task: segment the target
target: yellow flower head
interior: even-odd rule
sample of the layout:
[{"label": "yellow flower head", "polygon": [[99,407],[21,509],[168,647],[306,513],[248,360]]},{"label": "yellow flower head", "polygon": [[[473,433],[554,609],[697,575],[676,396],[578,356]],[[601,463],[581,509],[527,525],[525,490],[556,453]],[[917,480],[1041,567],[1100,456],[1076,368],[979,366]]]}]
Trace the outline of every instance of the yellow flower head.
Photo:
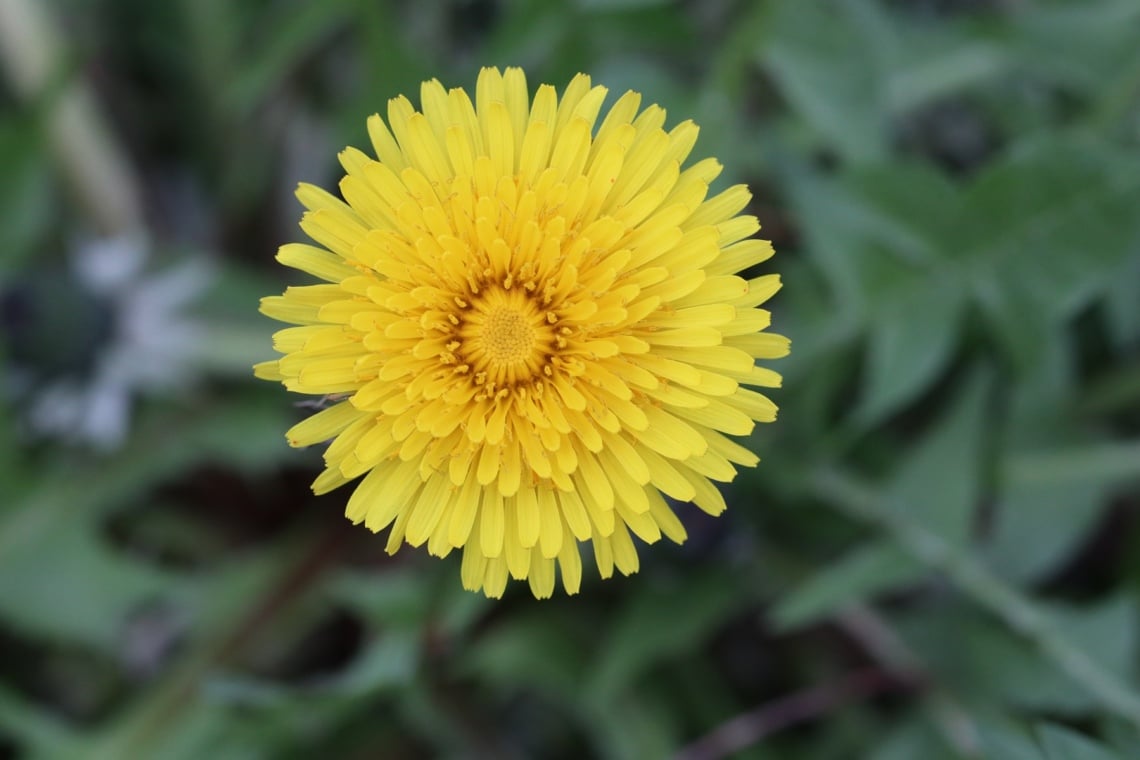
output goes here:
[{"label": "yellow flower head", "polygon": [[303,229],[318,245],[283,245],[277,260],[326,281],[262,300],[262,313],[295,326],[276,332],[274,346],[283,358],[256,365],[256,374],[296,392],[331,396],[339,401],[288,430],[289,444],[303,447],[331,439],[314,491],[322,494],[364,475],[347,504],[347,517],[375,531],[391,526],[386,549],[394,553],[403,541],[442,557],[461,547],[463,586],[499,598],[509,578],[526,579],[539,599],[553,594],[556,562],[567,593],[578,591],[582,570],[578,543],[589,542],[602,578],[639,569],[632,533],[645,542],[685,539],[685,530],[663,497],[692,502],[714,516],[726,506],[713,481],[726,482],[759,459],[725,435],[749,435],[756,421],[774,421],[777,408],[767,397],[744,386],[779,386],[780,376],[754,362],[787,354],[788,339],[765,332],[770,313],[757,307],[780,287],[777,274],[746,280],[734,274],[772,256],[769,242],[750,238],[760,227],[753,216],[739,215],[751,197],[743,185],[707,198],[709,184],[722,168],[710,158],[681,169],[699,133],[689,120],[664,132],[665,110],[627,91],[596,125],[607,91],[578,74],[559,97],[547,84],[530,97],[523,71],[487,69],[479,74],[474,104],[463,89],[446,90],[435,80],[422,84],[420,112],[404,96],[389,101],[387,124],[376,114],[367,123],[377,160],[351,147],[341,153],[343,201],[311,185],[299,186]]}]

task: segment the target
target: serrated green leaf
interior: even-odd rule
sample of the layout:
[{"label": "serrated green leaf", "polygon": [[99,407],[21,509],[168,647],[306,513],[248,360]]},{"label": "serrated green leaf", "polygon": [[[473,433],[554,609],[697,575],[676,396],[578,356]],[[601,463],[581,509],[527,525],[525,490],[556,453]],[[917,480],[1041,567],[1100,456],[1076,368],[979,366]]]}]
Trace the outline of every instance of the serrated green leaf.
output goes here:
[{"label": "serrated green leaf", "polygon": [[893,543],[873,542],[858,547],[821,569],[783,595],[769,611],[769,620],[775,629],[785,633],[812,623],[837,611],[850,604],[868,599],[876,595],[916,583],[926,575],[928,570]]}]

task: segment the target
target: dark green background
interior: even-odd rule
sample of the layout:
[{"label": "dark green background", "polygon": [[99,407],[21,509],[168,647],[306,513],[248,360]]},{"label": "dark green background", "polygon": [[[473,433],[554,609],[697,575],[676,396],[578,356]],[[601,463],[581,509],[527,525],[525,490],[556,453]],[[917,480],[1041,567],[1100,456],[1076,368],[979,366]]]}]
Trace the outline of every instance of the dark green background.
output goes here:
[{"label": "dark green background", "polygon": [[[0,757],[145,758],[677,757],[1076,760],[1140,757],[1137,661],[1140,521],[1140,4],[1133,0],[776,0],[376,1],[52,0],[66,48],[52,84],[30,98],[0,84],[0,287],[8,307],[1,312],[0,386],[18,370],[45,379],[87,372],[105,334],[92,326],[109,306],[85,297],[68,273],[69,252],[96,224],[76,198],[44,127],[68,82],[87,82],[134,174],[156,247],[153,269],[199,258],[214,266],[213,286],[189,309],[208,329],[207,349],[189,363],[185,390],[137,397],[128,439],[110,452],[38,435],[27,424],[28,396],[6,392],[0,431]],[[716,521],[686,507],[687,545],[642,547],[642,573],[601,583],[589,567],[580,596],[536,603],[522,583],[497,604],[460,590],[457,556],[441,562],[409,548],[388,559],[382,540],[342,519],[347,490],[311,497],[320,452],[288,450],[282,433],[308,412],[279,387],[252,379],[250,364],[273,356],[256,300],[300,279],[272,263],[277,244],[302,239],[292,189],[299,180],[334,187],[341,146],[367,147],[365,118],[427,77],[470,88],[483,64],[525,66],[530,82],[563,85],[580,69],[618,93],[629,87],[703,127],[694,157],[718,156],[728,182],[744,181],[778,256],[761,269],[783,274],[772,329],[792,336],[777,424],[761,426],[750,444],[764,460],[726,490],[731,510]]]}]

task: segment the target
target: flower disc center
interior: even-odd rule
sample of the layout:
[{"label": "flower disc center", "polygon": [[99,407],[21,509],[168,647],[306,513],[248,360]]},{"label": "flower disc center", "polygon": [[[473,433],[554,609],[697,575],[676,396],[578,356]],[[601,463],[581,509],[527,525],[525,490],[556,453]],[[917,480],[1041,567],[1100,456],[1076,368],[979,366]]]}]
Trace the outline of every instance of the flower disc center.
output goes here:
[{"label": "flower disc center", "polygon": [[482,328],[482,341],[489,360],[496,364],[514,364],[524,362],[531,356],[536,340],[535,331],[528,316],[517,309],[506,306],[496,307],[486,315]]},{"label": "flower disc center", "polygon": [[519,289],[503,289],[494,288],[482,292],[467,313],[458,334],[463,346],[461,353],[464,361],[471,365],[477,383],[482,383],[481,377],[494,384],[522,382],[540,372],[554,338],[551,329],[531,298]]}]

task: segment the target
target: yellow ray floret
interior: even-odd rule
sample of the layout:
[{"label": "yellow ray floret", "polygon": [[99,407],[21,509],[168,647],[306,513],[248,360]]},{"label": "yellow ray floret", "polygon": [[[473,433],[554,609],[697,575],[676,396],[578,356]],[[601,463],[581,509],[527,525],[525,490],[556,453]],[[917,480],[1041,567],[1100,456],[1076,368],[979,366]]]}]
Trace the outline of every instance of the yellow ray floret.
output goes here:
[{"label": "yellow ray floret", "polygon": [[684,167],[699,130],[688,120],[665,132],[666,112],[629,91],[602,115],[607,90],[578,74],[560,95],[547,84],[530,96],[522,70],[486,68],[479,74],[474,103],[463,90],[423,83],[420,112],[403,96],[367,122],[376,160],[351,147],[342,153],[341,199],[313,186],[301,185],[302,228],[315,244],[282,245],[277,260],[323,281],[262,300],[262,313],[289,324],[273,338],[281,358],[256,365],[254,374],[300,393],[328,396],[333,403],[286,433],[293,447],[330,441],[314,491],[322,493],[362,477],[347,505],[347,517],[373,531],[388,529],[388,552],[406,542],[441,557],[462,548],[462,585],[499,598],[510,579],[526,580],[539,599],[553,594],[557,568],[566,592],[577,593],[583,576],[579,544],[589,543],[601,577],[638,571],[635,541],[685,540],[685,530],[664,497],[691,502],[714,516],[727,506],[717,486],[759,459],[732,439],[776,418],[776,405],[753,387],[779,387],[780,375],[754,362],[786,355],[789,340],[766,331],[771,315],[759,307],[781,287],[778,275],[737,275],[772,256],[770,243],[750,237],[760,228],[754,217],[742,214],[751,196],[742,184],[708,196],[721,165],[709,158]]}]

